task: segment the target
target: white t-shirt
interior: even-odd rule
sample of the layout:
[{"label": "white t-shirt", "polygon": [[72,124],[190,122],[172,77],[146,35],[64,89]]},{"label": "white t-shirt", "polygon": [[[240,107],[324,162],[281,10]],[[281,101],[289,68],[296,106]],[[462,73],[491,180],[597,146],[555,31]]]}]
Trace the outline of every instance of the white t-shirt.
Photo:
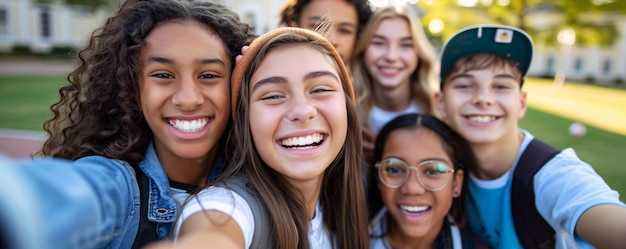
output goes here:
[{"label": "white t-shirt", "polygon": [[[181,215],[176,223],[174,234],[174,240],[177,238],[182,224],[186,219],[197,212],[208,210],[215,210],[229,215],[239,226],[244,236],[245,248],[250,248],[254,233],[255,226],[253,213],[250,207],[243,197],[228,188],[212,186],[201,191],[196,197],[192,197],[182,210]],[[311,249],[321,249],[332,248],[331,245],[329,233],[323,223],[322,214],[319,203],[316,205],[316,214],[309,224],[309,232],[308,236]]]},{"label": "white t-shirt", "polygon": [[400,111],[396,112],[392,112],[384,110],[374,105],[370,111],[369,117],[368,124],[370,128],[374,133],[374,134],[378,134],[381,129],[390,121],[394,118],[400,115],[408,113],[420,113],[421,111],[415,102],[411,102],[407,109]]}]

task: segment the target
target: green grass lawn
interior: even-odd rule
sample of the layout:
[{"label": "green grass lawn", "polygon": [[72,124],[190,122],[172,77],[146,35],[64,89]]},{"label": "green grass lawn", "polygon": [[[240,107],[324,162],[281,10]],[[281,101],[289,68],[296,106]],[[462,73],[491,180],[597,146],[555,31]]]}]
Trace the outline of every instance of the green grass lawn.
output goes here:
[{"label": "green grass lawn", "polygon": [[[564,148],[571,147],[575,149],[579,157],[591,164],[610,186],[619,192],[622,200],[626,200],[626,167],[623,162],[626,158],[626,136],[608,132],[587,125],[587,135],[582,138],[571,137],[568,133],[568,128],[573,121],[535,109],[530,108],[526,116],[519,125],[536,136],[558,148]],[[42,126],[43,122],[51,116],[49,106],[58,100],[58,90],[60,86],[65,85],[66,80],[64,76],[52,77],[16,77],[0,76],[0,128],[19,129],[37,131],[43,131]],[[615,89],[615,91],[625,91],[622,89]]]},{"label": "green grass lawn", "polygon": [[0,76],[0,128],[22,129],[26,130],[43,131],[42,125],[47,119],[51,117],[51,112],[48,107],[59,99],[58,89],[67,83],[64,76],[53,77],[47,76],[36,77],[16,76]]},{"label": "green grass lawn", "polygon": [[569,148],[574,148],[578,157],[592,165],[598,174],[602,176],[608,185],[619,192],[621,201],[626,201],[626,168],[624,163],[625,159],[626,145],[626,136],[609,132],[587,125],[587,132],[585,136],[581,138],[576,138],[569,135],[569,127],[573,121],[531,108],[529,108],[527,113],[520,123],[520,127],[529,131],[536,137],[560,149]]}]

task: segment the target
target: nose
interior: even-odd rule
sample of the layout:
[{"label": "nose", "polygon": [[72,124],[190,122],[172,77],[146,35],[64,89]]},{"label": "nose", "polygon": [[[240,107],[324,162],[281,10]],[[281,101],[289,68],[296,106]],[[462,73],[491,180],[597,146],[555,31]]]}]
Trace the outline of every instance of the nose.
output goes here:
[{"label": "nose", "polygon": [[199,83],[194,79],[189,77],[182,77],[178,83],[176,90],[172,97],[172,101],[174,105],[186,111],[192,110],[196,107],[202,104],[204,101],[201,91],[198,86]]},{"label": "nose", "polygon": [[482,88],[478,89],[475,93],[473,97],[472,102],[474,105],[479,106],[487,107],[492,105],[493,103],[493,98],[488,88]]},{"label": "nose", "polygon": [[317,110],[313,104],[304,96],[297,96],[292,98],[290,106],[286,116],[289,121],[302,123],[314,118],[317,114]]},{"label": "nose", "polygon": [[410,168],[409,173],[408,179],[406,181],[400,188],[401,192],[406,195],[420,195],[425,194],[427,190],[419,183],[417,174],[418,174],[416,169]]},{"label": "nose", "polygon": [[387,50],[385,55],[385,59],[391,61],[392,61],[398,58],[399,49],[397,46],[393,45],[388,45]]}]

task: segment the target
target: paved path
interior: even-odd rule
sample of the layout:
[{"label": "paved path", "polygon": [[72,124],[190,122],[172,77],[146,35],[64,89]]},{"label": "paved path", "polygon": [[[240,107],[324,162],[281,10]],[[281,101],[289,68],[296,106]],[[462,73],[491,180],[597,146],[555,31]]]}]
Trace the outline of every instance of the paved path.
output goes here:
[{"label": "paved path", "polygon": [[73,62],[64,60],[32,60],[24,59],[16,60],[0,59],[0,75],[40,75],[44,76],[49,75],[67,75],[74,67]]},{"label": "paved path", "polygon": [[23,158],[31,156],[31,154],[38,152],[41,148],[46,138],[46,134],[43,132],[29,131],[6,129],[0,129],[0,153],[6,156],[14,158]]}]

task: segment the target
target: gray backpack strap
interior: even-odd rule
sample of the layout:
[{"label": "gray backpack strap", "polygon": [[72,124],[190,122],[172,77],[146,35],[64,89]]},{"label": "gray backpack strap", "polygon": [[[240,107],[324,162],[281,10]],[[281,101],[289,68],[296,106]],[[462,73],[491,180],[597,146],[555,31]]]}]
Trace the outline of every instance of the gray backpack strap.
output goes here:
[{"label": "gray backpack strap", "polygon": [[276,248],[275,243],[275,238],[272,232],[271,219],[270,221],[269,213],[257,190],[243,177],[236,176],[228,179],[217,185],[219,186],[228,188],[240,195],[249,205],[253,214],[255,225],[253,238],[250,249],[259,249]]}]

